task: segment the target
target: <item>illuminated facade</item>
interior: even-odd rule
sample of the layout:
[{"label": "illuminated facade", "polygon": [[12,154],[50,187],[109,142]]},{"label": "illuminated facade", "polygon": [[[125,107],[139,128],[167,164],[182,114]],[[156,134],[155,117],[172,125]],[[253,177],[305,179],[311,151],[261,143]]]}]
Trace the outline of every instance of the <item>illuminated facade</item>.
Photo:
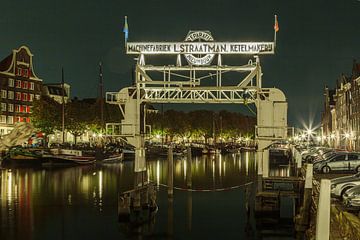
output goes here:
[{"label": "illuminated facade", "polygon": [[[332,112],[336,112],[334,111],[335,105],[334,98],[335,90],[332,90],[327,87],[329,86],[326,86],[324,90],[324,110],[322,114],[322,120],[323,134],[324,136],[328,136],[330,138],[331,135],[335,129],[333,127],[333,117]],[[331,139],[326,139],[329,140]]]},{"label": "illuminated facade", "polygon": [[360,151],[360,65],[354,61],[353,65],[352,74],[349,76],[341,75],[337,81],[337,85],[335,91],[329,90],[326,86],[324,95],[325,97],[324,111],[323,113],[322,120],[323,132],[329,145],[338,148]]},{"label": "illuminated facade", "polygon": [[0,135],[7,134],[12,130],[15,123],[20,122],[30,122],[30,116],[33,99],[39,99],[41,94],[42,80],[36,76],[33,67],[33,56],[28,47],[22,46],[18,49],[14,49],[10,55],[3,59],[0,63],[0,88],[1,94],[0,103],[1,107],[0,122]]}]

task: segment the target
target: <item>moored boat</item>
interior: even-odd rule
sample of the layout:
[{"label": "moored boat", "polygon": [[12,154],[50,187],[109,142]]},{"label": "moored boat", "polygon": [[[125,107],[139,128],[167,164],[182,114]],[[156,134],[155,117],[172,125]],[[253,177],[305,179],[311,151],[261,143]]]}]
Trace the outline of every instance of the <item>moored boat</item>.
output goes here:
[{"label": "moored boat", "polygon": [[100,161],[103,163],[113,163],[120,162],[124,160],[124,153],[112,153],[114,154],[110,154],[105,157]]},{"label": "moored boat", "polygon": [[95,163],[95,157],[80,156],[72,155],[60,155],[48,154],[44,154],[42,158],[43,158],[42,165],[45,166],[59,166],[78,165],[87,165]]},{"label": "moored boat", "polygon": [[41,166],[43,160],[42,158],[42,154],[41,150],[33,149],[27,149],[20,146],[14,146],[9,149],[9,150],[4,156],[1,163],[3,167],[13,166],[20,167],[34,167]]}]

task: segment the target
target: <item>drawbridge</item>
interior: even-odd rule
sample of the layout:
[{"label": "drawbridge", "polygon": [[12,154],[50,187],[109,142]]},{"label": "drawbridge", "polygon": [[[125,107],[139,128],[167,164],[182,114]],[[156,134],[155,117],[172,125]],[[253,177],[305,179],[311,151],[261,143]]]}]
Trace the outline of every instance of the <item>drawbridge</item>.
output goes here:
[{"label": "drawbridge", "polygon": [[[263,88],[262,83],[262,72],[260,60],[260,55],[274,54],[275,48],[275,42],[215,42],[212,34],[208,31],[189,31],[183,42],[125,42],[126,53],[137,56],[134,85],[122,89],[118,92],[106,92],[106,99],[107,103],[118,105],[123,116],[123,120],[119,123],[106,123],[106,131],[110,136],[122,138],[135,147],[135,172],[142,172],[146,170],[145,153],[145,135],[149,133],[150,126],[146,126],[146,104],[150,103],[225,104],[252,104],[256,106],[257,114],[257,124],[255,130],[255,135],[258,146],[257,158],[259,175],[268,176],[268,152],[267,148],[273,141],[287,139],[287,103],[285,95],[279,88]],[[245,64],[233,66],[224,64],[223,57],[227,55],[237,55],[248,56],[249,60]],[[155,65],[145,63],[150,59],[164,54],[167,58],[173,56],[172,64]]]}]

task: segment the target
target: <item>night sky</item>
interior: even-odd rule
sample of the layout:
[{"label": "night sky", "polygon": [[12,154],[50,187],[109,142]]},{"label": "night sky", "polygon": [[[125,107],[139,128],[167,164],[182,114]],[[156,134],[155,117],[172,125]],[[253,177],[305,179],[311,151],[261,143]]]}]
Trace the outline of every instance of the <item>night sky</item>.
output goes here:
[{"label": "night sky", "polygon": [[[210,30],[216,41],[272,41],[273,35],[274,14],[278,14],[279,28],[276,54],[271,56],[261,56],[264,87],[278,87],[287,95],[289,106],[289,125],[299,125],[303,121],[307,122],[313,118],[318,122],[323,108],[323,89],[326,84],[333,88],[341,73],[350,74],[354,58],[360,62],[360,1],[354,0],[263,0],[213,0],[203,1],[185,0],[181,1],[163,0],[126,1],[112,0],[102,1],[86,0],[15,0],[7,1],[3,0],[1,4],[0,17],[0,58],[2,59],[11,53],[12,49],[27,45],[35,56],[34,61],[36,74],[46,83],[61,82],[61,66],[65,68],[65,80],[72,86],[72,96],[84,97],[96,97],[98,89],[98,62],[102,60],[104,68],[105,91],[116,91],[131,84],[131,69],[134,63],[133,56],[125,55],[122,29],[125,15],[129,17],[129,41],[182,41],[189,30]],[[242,65],[248,62],[241,59],[237,65]],[[236,110],[240,107],[232,105],[230,109]]]}]

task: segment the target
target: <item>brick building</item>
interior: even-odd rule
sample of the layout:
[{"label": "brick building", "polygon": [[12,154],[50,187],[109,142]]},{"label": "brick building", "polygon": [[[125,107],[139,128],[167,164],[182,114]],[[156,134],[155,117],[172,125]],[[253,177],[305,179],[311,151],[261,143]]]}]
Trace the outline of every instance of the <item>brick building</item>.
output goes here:
[{"label": "brick building", "polygon": [[41,95],[42,84],[42,80],[36,76],[33,66],[33,56],[28,47],[22,46],[18,49],[14,49],[11,54],[4,58],[0,63],[0,90],[1,94],[0,103],[0,135],[6,134],[10,132],[16,122],[30,122],[30,116],[33,99],[39,99]]},{"label": "brick building", "polygon": [[327,88],[329,87],[325,85],[324,94],[324,110],[322,114],[322,120],[323,134],[324,136],[328,136],[329,139],[336,129],[333,128],[333,122],[334,118],[333,113],[335,112],[334,107],[335,109],[335,103],[334,98],[335,90]]},{"label": "brick building", "polygon": [[322,125],[324,134],[327,138],[328,145],[338,148],[360,151],[360,65],[354,60],[351,75],[347,76],[342,74],[337,81],[335,91],[325,88],[325,101],[322,119]]}]

